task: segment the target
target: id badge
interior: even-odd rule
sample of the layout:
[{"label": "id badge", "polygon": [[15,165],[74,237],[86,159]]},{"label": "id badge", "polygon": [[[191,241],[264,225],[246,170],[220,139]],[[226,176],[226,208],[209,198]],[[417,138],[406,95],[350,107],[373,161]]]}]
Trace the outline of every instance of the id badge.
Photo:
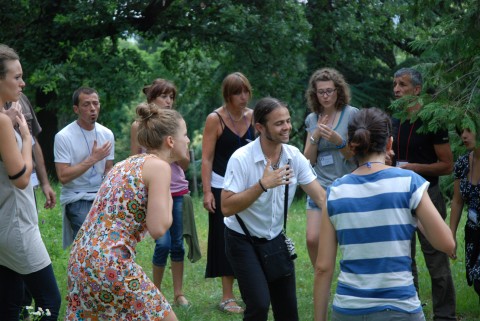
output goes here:
[{"label": "id badge", "polygon": [[396,167],[400,167],[404,165],[408,164],[408,161],[404,161],[398,160],[396,164]]},{"label": "id badge", "polygon": [[469,208],[468,211],[468,219],[474,223],[474,224],[478,224],[478,214],[477,210],[473,208]]},{"label": "id badge", "polygon": [[331,155],[325,155],[320,158],[321,165],[324,166],[330,165],[334,163],[333,158],[333,156]]}]

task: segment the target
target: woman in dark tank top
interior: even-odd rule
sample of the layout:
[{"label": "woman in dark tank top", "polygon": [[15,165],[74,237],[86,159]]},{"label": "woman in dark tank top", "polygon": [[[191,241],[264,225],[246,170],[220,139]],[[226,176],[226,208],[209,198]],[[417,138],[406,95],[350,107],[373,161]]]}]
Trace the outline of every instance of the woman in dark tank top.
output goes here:
[{"label": "woman in dark tank top", "polygon": [[236,303],[233,291],[233,284],[234,280],[233,271],[225,256],[224,225],[220,202],[220,195],[223,185],[223,179],[228,161],[234,151],[250,142],[254,139],[254,130],[252,124],[253,110],[247,107],[252,95],[252,88],[247,78],[239,72],[230,74],[223,80],[222,89],[224,104],[210,113],[207,117],[203,134],[202,153],[202,181],[204,198],[203,203],[204,207],[209,213],[209,226],[207,260],[205,278],[222,277],[222,297],[219,307],[222,311],[234,313],[242,313],[244,309]]}]

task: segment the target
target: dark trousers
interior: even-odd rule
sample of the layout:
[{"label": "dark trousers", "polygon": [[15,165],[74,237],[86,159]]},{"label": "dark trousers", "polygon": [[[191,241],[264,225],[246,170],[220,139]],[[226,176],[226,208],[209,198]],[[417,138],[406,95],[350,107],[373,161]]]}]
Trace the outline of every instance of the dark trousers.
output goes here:
[{"label": "dark trousers", "polygon": [[0,266],[0,321],[18,321],[20,313],[24,307],[22,306],[24,295],[24,284],[32,295],[35,302],[36,308],[41,307],[45,312],[48,308],[52,316],[44,316],[41,321],[46,321],[57,320],[61,302],[61,297],[54,275],[52,266],[51,264],[41,270],[30,274],[24,275],[20,274],[4,266]]},{"label": "dark trousers", "polygon": [[[431,278],[433,311],[434,315],[433,320],[437,321],[444,320],[456,320],[456,299],[455,290],[450,268],[450,263],[447,254],[437,250],[432,246],[421,232],[417,230],[418,237],[427,267]],[[446,217],[446,206],[440,191],[438,184],[428,188],[428,193],[432,201],[444,220]],[[415,259],[416,247],[416,238],[414,234],[412,241],[412,271],[414,279],[414,284],[419,294],[418,275]]]},{"label": "dark trousers", "polygon": [[268,314],[271,303],[275,321],[298,321],[298,316],[295,274],[269,283],[267,281],[253,246],[245,236],[229,229],[225,227],[225,245],[226,255],[232,267],[239,286],[242,299],[246,305],[243,320],[259,321],[268,320]]}]

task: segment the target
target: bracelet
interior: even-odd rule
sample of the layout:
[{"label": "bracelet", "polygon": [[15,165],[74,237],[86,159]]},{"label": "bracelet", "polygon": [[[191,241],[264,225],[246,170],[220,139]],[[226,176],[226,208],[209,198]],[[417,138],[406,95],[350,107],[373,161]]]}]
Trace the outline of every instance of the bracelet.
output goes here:
[{"label": "bracelet", "polygon": [[314,135],[310,136],[310,143],[313,145],[315,145],[319,142],[315,140],[313,136]]},{"label": "bracelet", "polygon": [[9,174],[8,177],[10,180],[14,180],[22,176],[26,171],[26,165],[24,165],[24,166],[17,174],[10,176]]},{"label": "bracelet", "polygon": [[340,145],[336,145],[336,148],[339,149],[343,149],[346,145],[347,144],[346,139],[343,139],[342,143]]},{"label": "bracelet", "polygon": [[263,185],[261,182],[261,179],[259,179],[258,182],[260,186],[264,192],[267,192],[267,190]]}]

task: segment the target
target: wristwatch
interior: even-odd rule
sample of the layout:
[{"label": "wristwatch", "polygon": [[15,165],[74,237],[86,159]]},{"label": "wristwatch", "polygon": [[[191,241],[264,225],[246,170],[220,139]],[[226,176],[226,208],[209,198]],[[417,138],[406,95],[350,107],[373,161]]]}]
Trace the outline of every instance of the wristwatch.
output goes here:
[{"label": "wristwatch", "polygon": [[319,142],[315,140],[313,136],[310,136],[310,143],[313,145],[315,145]]}]

